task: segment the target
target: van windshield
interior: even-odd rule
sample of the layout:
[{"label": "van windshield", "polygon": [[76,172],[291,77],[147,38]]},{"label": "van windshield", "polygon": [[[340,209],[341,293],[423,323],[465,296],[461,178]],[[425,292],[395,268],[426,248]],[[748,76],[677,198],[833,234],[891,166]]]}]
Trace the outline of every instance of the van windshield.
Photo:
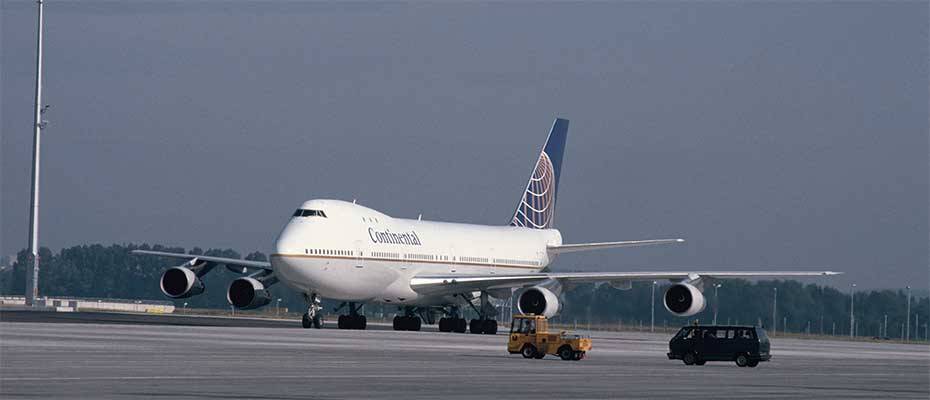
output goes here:
[{"label": "van windshield", "polygon": [[768,338],[766,333],[764,329],[756,329],[757,332],[759,337],[760,341],[768,341]]}]

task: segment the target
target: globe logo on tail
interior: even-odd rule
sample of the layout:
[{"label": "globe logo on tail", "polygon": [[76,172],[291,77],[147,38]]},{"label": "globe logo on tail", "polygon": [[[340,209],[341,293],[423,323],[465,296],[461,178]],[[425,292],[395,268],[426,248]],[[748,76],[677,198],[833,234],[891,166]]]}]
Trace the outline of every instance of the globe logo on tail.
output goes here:
[{"label": "globe logo on tail", "polygon": [[546,152],[542,152],[538,160],[523,197],[515,212],[511,225],[539,229],[550,229],[553,225],[553,215],[556,189],[555,184],[555,175],[553,165]]}]

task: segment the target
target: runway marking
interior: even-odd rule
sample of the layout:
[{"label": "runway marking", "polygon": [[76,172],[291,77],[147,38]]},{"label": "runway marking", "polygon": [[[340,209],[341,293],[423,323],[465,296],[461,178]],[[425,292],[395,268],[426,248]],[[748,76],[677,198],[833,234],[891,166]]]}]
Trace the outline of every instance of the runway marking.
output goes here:
[{"label": "runway marking", "polygon": [[[200,375],[190,376],[186,375],[176,376],[119,376],[97,377],[0,377],[0,381],[70,381],[93,380],[138,380],[171,379],[201,380],[208,379],[321,379],[347,379],[366,378],[373,379],[377,378],[390,379],[422,379],[423,376],[411,374],[357,374],[323,375],[313,374],[315,375],[272,375],[268,376],[246,375],[226,375],[208,376]],[[457,378],[463,378],[461,373],[453,374],[429,374],[428,377]],[[485,378],[499,378],[500,374],[486,374],[480,375],[469,372],[468,377]]]}]

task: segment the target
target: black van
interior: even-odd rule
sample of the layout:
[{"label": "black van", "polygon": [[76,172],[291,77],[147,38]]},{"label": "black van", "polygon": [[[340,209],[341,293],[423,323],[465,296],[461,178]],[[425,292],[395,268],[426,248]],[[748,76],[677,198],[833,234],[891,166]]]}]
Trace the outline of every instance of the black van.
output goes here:
[{"label": "black van", "polygon": [[687,365],[704,365],[706,361],[735,361],[739,367],[756,367],[760,361],[770,361],[770,343],[764,329],[748,326],[685,326],[669,342],[668,359],[680,359]]}]

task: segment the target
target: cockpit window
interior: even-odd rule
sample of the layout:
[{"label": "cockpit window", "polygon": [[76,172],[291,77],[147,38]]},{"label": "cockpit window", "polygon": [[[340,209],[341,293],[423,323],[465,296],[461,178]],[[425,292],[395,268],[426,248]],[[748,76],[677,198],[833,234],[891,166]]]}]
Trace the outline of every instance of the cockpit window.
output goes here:
[{"label": "cockpit window", "polygon": [[297,209],[293,215],[295,217],[304,217],[317,216],[321,217],[326,218],[326,214],[321,210],[299,209]]}]

